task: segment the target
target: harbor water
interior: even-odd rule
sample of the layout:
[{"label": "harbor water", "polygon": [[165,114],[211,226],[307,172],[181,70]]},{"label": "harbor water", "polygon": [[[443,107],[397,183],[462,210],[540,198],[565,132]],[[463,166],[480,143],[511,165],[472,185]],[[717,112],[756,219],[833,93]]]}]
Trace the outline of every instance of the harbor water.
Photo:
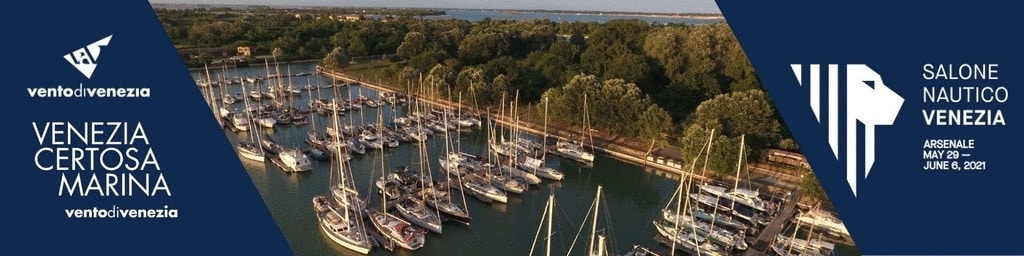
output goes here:
[{"label": "harbor water", "polygon": [[[657,233],[651,221],[657,217],[678,185],[677,177],[598,154],[592,166],[552,155],[546,157],[546,165],[564,172],[565,176],[561,181],[544,180],[539,186],[532,186],[520,195],[510,194],[508,204],[496,203],[488,204],[466,194],[466,201],[473,221],[468,225],[446,222],[442,234],[429,233],[424,248],[414,251],[396,249],[395,253],[376,247],[370,255],[528,255],[541,221],[548,195],[554,194],[556,203],[551,253],[570,254],[577,255],[585,253],[590,233],[592,205],[598,186],[604,186],[596,233],[605,235],[611,254],[622,254],[637,244],[651,248],[668,250],[654,240]],[[359,255],[331,241],[319,228],[311,201],[314,196],[329,194],[331,162],[312,160],[312,172],[287,173],[269,161],[263,163],[241,158],[242,163],[296,255]],[[426,140],[427,155],[420,156],[416,142],[404,142],[398,147],[383,150],[368,150],[366,155],[354,155],[351,161],[351,173],[360,195],[369,198],[371,207],[377,207],[380,197],[372,183],[382,175],[381,157],[385,158],[384,171],[389,172],[401,164],[418,171],[421,159],[427,163],[434,178],[444,179],[437,160],[445,154],[447,146],[443,137],[435,135]],[[313,113],[309,123],[277,125],[272,129],[261,128],[240,132],[225,129],[224,133],[234,147],[239,140],[250,140],[254,131],[270,137],[286,148],[310,148],[304,141],[308,131],[315,128],[322,133],[331,121],[330,116]],[[412,104],[397,106],[383,104],[378,108],[363,107],[362,111],[349,111],[340,116],[340,123],[359,126],[377,122],[379,115],[389,122],[396,116],[405,116]],[[463,152],[481,156],[486,155],[488,132],[479,126],[450,136],[459,136],[458,145]],[[365,96],[372,99],[378,99],[377,92],[362,85],[319,89],[319,98],[332,99],[336,89],[339,100]],[[267,68],[254,62],[251,67],[209,70],[213,80],[253,77],[265,77]],[[277,99],[284,104],[308,110],[310,99],[317,99],[318,90],[304,91],[287,99]],[[313,75],[289,77],[293,88],[301,88],[307,85],[320,86],[332,84],[329,79]],[[282,74],[315,73],[315,62],[279,65]],[[222,85],[203,90],[212,91],[218,102],[221,94],[242,95],[241,85]],[[544,235],[542,231],[534,253],[544,253]],[[225,107],[237,111],[246,107],[240,98],[237,103]],[[274,79],[267,79],[258,84],[264,92],[268,89],[268,83],[279,83]],[[198,80],[206,77],[205,71],[193,71],[193,77]],[[276,73],[274,64],[270,64],[270,73]],[[246,83],[247,91],[256,88]],[[288,77],[279,82],[288,85]],[[261,104],[271,104],[265,98]]]}]

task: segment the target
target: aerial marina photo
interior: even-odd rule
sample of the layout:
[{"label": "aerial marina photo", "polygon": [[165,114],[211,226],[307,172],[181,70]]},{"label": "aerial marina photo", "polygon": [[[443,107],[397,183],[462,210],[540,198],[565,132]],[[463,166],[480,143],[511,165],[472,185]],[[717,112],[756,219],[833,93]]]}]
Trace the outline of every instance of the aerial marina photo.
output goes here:
[{"label": "aerial marina photo", "polygon": [[153,8],[194,79],[196,87],[239,157],[223,161],[241,161],[295,255],[749,255],[860,255],[852,239],[777,113],[730,28],[717,9],[688,11],[645,9],[638,11],[607,9],[553,10],[506,8],[391,6],[380,7],[263,5],[259,6],[174,3],[153,3]]}]

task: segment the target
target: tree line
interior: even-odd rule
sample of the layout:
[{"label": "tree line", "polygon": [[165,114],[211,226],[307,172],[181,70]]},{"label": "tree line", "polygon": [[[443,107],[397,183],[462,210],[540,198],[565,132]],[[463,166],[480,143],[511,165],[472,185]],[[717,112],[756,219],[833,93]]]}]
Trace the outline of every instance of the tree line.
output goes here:
[{"label": "tree line", "polygon": [[[547,100],[551,119],[582,126],[582,115],[588,115],[592,128],[620,135],[680,146],[688,160],[698,155],[700,146],[706,144],[710,130],[715,129],[714,149],[708,166],[719,176],[734,174],[739,150],[739,136],[745,135],[749,150],[747,156],[759,157],[762,149],[776,147],[797,150],[788,132],[781,123],[755,72],[728,25],[723,23],[703,25],[663,24],[634,20],[613,20],[605,23],[540,20],[515,21],[486,19],[476,22],[452,19],[423,19],[410,15],[346,22],[308,18],[298,19],[284,11],[247,13],[156,10],[175,45],[233,46],[251,45],[257,54],[268,54],[278,47],[291,56],[324,58],[324,66],[344,69],[346,58],[369,55],[385,55],[390,63],[378,75],[397,81],[411,90],[432,96],[453,99],[461,94],[465,103],[483,108],[499,106],[503,95],[519,94],[519,103],[542,108]],[[584,95],[587,99],[587,112],[582,111]]]}]

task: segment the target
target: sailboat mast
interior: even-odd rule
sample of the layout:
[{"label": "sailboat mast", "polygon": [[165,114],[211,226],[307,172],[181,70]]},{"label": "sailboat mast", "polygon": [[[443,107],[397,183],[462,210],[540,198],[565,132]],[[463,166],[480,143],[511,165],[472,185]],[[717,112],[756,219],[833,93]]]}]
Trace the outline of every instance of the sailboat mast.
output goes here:
[{"label": "sailboat mast", "polygon": [[546,249],[546,256],[550,256],[551,244],[552,227],[553,217],[554,195],[552,192],[549,196],[547,207],[547,211],[546,211],[548,215],[547,226]]},{"label": "sailboat mast", "polygon": [[508,121],[510,126],[509,133],[509,140],[506,144],[506,149],[508,156],[508,160],[509,176],[512,177],[513,159],[515,155],[515,150],[514,146],[516,142],[513,137],[515,128],[513,120],[515,117],[514,113],[513,102],[509,102],[509,119]]},{"label": "sailboat mast", "polygon": [[542,139],[542,152],[541,157],[542,163],[544,163],[546,158],[547,153],[546,155],[547,148],[546,139],[548,136],[547,126],[548,118],[548,99],[546,96],[544,99],[544,123]]},{"label": "sailboat mast", "polygon": [[[244,103],[245,107],[243,110],[246,114],[247,118],[248,118],[250,123],[252,123],[252,117],[250,111],[248,111],[248,108],[249,104],[247,98],[246,99],[243,95],[243,105]],[[245,84],[242,80],[241,85],[242,93],[245,94]],[[253,139],[253,136],[258,133],[254,131],[249,135],[250,139]],[[261,148],[260,146],[261,150],[262,152],[262,146]]]},{"label": "sailboat mast", "polygon": [[[345,216],[346,220],[350,220],[348,208],[352,202],[347,199],[348,192],[345,188],[346,184],[344,169],[344,165],[345,161],[342,154],[337,154],[339,180],[338,189],[340,189],[344,198],[341,199],[346,202],[345,207]],[[333,117],[333,124],[336,130],[338,129],[338,119],[337,112],[334,112]],[[340,139],[335,138],[336,142],[337,152],[341,152],[340,143]],[[336,100],[332,100],[333,103]]]},{"label": "sailboat mast", "polygon": [[[676,197],[676,206],[673,218],[676,220],[673,222],[674,226],[673,232],[674,231],[673,237],[669,237],[669,241],[671,242],[672,246],[670,255],[674,255],[677,243],[676,240],[681,238],[677,238],[679,235],[679,223],[680,221],[678,217],[681,211],[683,192],[684,180],[682,179],[688,178],[693,176],[688,174],[686,177],[680,177],[680,185],[678,189],[678,197]],[[691,166],[691,173],[693,170],[693,165],[695,165],[695,161]],[[685,236],[680,239],[687,239]],[[688,188],[684,191],[688,191]]]},{"label": "sailboat mast", "polygon": [[[706,169],[707,162],[711,152],[712,142],[713,144],[715,131],[716,130],[712,129],[708,141],[706,148],[706,151],[702,150],[704,152],[706,152],[706,156],[705,163],[703,168]],[[698,246],[694,248],[698,256],[701,254],[701,250],[699,246],[699,242],[696,233],[696,229],[694,229],[694,244]],[[691,174],[688,180],[686,187],[686,191],[690,191],[693,181],[693,176],[692,174],[693,170],[691,167]],[[690,217],[691,225],[696,227],[696,221],[694,218],[693,214],[686,214]],[[689,204],[690,200],[686,200],[684,204],[684,209],[688,212],[690,208]],[[682,221],[677,218],[677,222]]]},{"label": "sailboat mast", "polygon": [[594,217],[591,231],[590,236],[588,250],[588,255],[594,255],[594,241],[596,233],[596,228],[598,221],[598,217],[602,187],[600,184],[597,188],[597,192],[594,205]]},{"label": "sailboat mast", "polygon": [[210,87],[212,87],[212,81],[211,76],[208,69],[208,65],[204,64],[204,68],[206,73],[206,85],[203,89],[204,94],[208,94],[208,104],[209,102],[211,108],[215,108],[215,96],[209,91],[211,91]]},{"label": "sailboat mast", "polygon": [[288,80],[288,91],[280,90],[283,92],[288,95],[287,101],[289,101],[286,103],[290,106],[288,107],[293,107],[294,102],[294,98],[291,92],[292,87],[293,89],[292,81],[291,68],[290,63],[287,67],[288,77],[287,82]]},{"label": "sailboat mast", "polygon": [[792,253],[794,241],[799,230],[801,223],[800,219],[798,218],[797,220],[796,227],[794,228],[792,236],[788,242],[786,255],[793,255]]},{"label": "sailboat mast", "polygon": [[739,150],[739,155],[737,163],[737,171],[734,184],[734,190],[738,188],[739,179],[742,166],[743,157],[745,149],[745,134],[744,134],[742,135],[741,136],[741,142]]},{"label": "sailboat mast", "polygon": [[812,235],[815,228],[815,225],[809,225],[809,230],[807,236],[806,243],[804,248],[807,250],[806,248],[809,248],[811,243]]},{"label": "sailboat mast", "polygon": [[[518,100],[519,96],[519,90],[516,90],[516,94],[514,100],[510,104],[510,108],[511,117],[513,118],[514,122],[512,125],[512,128],[510,136],[510,141],[511,145],[517,145],[518,143],[519,134],[520,130],[519,123]],[[510,146],[509,149],[512,150],[512,146]]]},{"label": "sailboat mast", "polygon": [[[442,166],[442,168],[446,168],[449,170],[445,174],[446,181],[448,181],[450,187],[451,181],[451,174],[454,170],[451,170],[451,163],[452,159],[449,157],[452,153],[450,145],[451,143],[447,128],[444,133],[445,139],[445,155],[443,155],[444,159],[446,160],[447,166]],[[446,193],[447,200],[450,202],[451,200],[451,193]]]},{"label": "sailboat mast", "polygon": [[[588,95],[584,94],[584,133],[580,135],[583,136],[588,136],[585,138],[589,138],[591,148],[590,153],[594,153],[593,138],[592,134],[590,132],[589,119],[589,114],[587,96]],[[582,147],[583,139],[581,139],[581,149]]]},{"label": "sailboat mast", "polygon": [[[461,143],[461,133],[456,133],[456,137],[455,142],[456,145],[460,150],[459,149],[460,152],[456,152],[456,153],[460,153],[461,152],[460,145]],[[457,111],[459,118],[462,118],[462,114],[461,112],[462,108],[461,97],[461,92],[459,92],[458,101],[459,101],[458,106],[459,104],[459,108]]]},{"label": "sailboat mast", "polygon": [[[707,151],[707,154],[705,158],[704,164],[702,168],[702,172],[701,176],[705,178],[707,164],[709,159],[710,152],[714,139],[715,130],[713,129],[712,129],[709,136],[709,140],[706,147]],[[704,150],[703,148],[702,151]]]}]

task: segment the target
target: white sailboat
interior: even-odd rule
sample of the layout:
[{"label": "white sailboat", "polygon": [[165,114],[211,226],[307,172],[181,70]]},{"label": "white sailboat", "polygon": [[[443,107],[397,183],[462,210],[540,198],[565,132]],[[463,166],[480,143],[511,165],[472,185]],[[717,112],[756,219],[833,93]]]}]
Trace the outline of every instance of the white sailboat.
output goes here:
[{"label": "white sailboat", "polygon": [[[387,212],[387,200],[384,193],[380,193],[382,196],[380,211],[369,211],[370,220],[378,231],[384,236],[386,240],[408,250],[416,250],[422,248],[425,243],[425,235],[427,231],[422,229],[399,217]],[[381,166],[382,176],[385,172],[385,156],[381,153]]]},{"label": "white sailboat", "polygon": [[[590,151],[586,150],[584,145],[584,141],[589,133],[588,125],[588,121],[587,98],[585,93],[584,95],[583,132],[582,130],[583,137],[579,142],[571,139],[566,141],[560,141],[556,142],[556,150],[562,155],[574,160],[589,164],[592,164],[595,158],[594,154],[592,152],[592,146]],[[591,137],[591,145],[593,144]]]},{"label": "white sailboat", "polygon": [[[547,98],[545,98],[545,108],[544,129],[542,137],[541,150],[543,151],[539,154],[540,160],[531,156],[524,155],[518,165],[525,170],[530,171],[535,175],[539,177],[554,180],[561,180],[564,178],[564,174],[556,169],[545,166],[546,152],[544,152],[547,138]],[[517,125],[518,123],[518,117],[517,119]]]},{"label": "white sailboat", "polygon": [[[239,153],[243,158],[260,162],[265,162],[266,154],[262,147],[258,143],[261,132],[253,132],[249,134],[251,140],[239,140],[238,144],[236,147]],[[243,98],[244,103],[248,109],[249,102],[247,99]],[[245,91],[245,84],[244,82],[240,85],[244,94]],[[246,115],[251,115],[250,111],[245,111]]]},{"label": "white sailboat", "polygon": [[[737,167],[736,179],[733,190],[729,190],[723,187],[706,184],[697,185],[700,190],[726,200],[732,204],[727,208],[731,209],[733,215],[755,225],[765,225],[769,222],[766,213],[768,213],[768,203],[759,197],[759,192],[754,190],[739,188],[738,186],[744,158],[745,144],[745,136],[741,136],[740,152]],[[754,211],[743,209],[735,204],[737,203],[743,206],[748,207]]]},{"label": "white sailboat", "polygon": [[[355,184],[343,183],[332,184],[330,188],[332,199],[338,204],[348,205],[348,210],[363,213],[367,203],[359,197],[359,193],[353,188]],[[340,167],[345,167],[348,162],[347,156],[340,152],[344,152],[341,147],[340,138],[335,137],[327,145],[328,149],[334,157],[334,159]],[[335,113],[332,117],[332,126],[337,127],[339,123],[337,114]]]},{"label": "white sailboat", "polygon": [[492,185],[483,178],[476,175],[468,175],[463,177],[462,183],[463,187],[474,194],[490,200],[502,203],[508,203],[508,198],[507,193],[503,190]]},{"label": "white sailboat", "polygon": [[843,222],[832,213],[824,210],[820,210],[819,206],[807,211],[798,213],[794,219],[794,222],[798,221],[809,224],[836,234],[844,235],[848,236],[849,234]]},{"label": "white sailboat", "polygon": [[[667,210],[663,210],[663,219],[677,225],[690,232],[694,232],[709,239],[713,242],[730,249],[746,250],[748,246],[744,239],[743,230],[739,233],[735,233],[731,231],[724,229],[720,223],[716,226],[716,222],[717,218],[698,218],[694,215],[699,208],[693,206],[692,211],[688,209],[678,213],[674,211]],[[673,197],[677,196],[681,197],[685,196],[682,191],[678,191],[678,194],[674,194]],[[710,140],[707,146],[707,151],[710,152],[711,145]],[[718,216],[717,207],[711,216]],[[714,131],[711,131],[710,139],[714,137]],[[716,197],[715,202],[718,202]],[[740,158],[742,159],[742,153]]]},{"label": "white sailboat", "polygon": [[[225,83],[225,86],[221,86],[220,88],[220,92],[221,100],[224,105],[231,105],[236,103],[236,98],[232,95],[227,92],[227,85],[233,84],[233,82],[228,82],[230,83]],[[222,74],[218,75],[223,81],[227,81],[228,80],[222,77],[227,75],[226,65],[222,70]]]},{"label": "white sailboat", "polygon": [[807,234],[807,239],[800,239],[796,238],[797,232],[800,228],[801,222],[798,220],[795,224],[791,237],[787,237],[781,234],[777,235],[770,245],[771,249],[776,255],[783,256],[836,256],[835,245],[820,239],[820,234],[818,239],[811,239],[814,232],[813,225],[811,225],[811,229]]},{"label": "white sailboat", "polygon": [[[457,182],[456,179],[461,181],[461,175],[457,175],[453,178],[454,171],[446,171],[444,185],[435,185],[424,189],[423,196],[427,204],[448,216],[462,222],[468,223],[471,218],[466,205],[465,194],[458,188],[460,198],[453,198],[452,186],[460,186],[461,182]],[[451,145],[452,137],[445,135],[445,152],[447,157],[451,158],[452,153],[452,149]],[[457,160],[452,162],[456,164],[455,168],[447,168],[458,170]],[[443,169],[448,161],[441,161]],[[455,199],[461,199],[460,203],[456,203]],[[458,141],[458,134],[456,134],[455,141]],[[421,161],[427,161],[426,157]]]},{"label": "white sailboat", "polygon": [[[671,247],[673,252],[677,249],[681,249],[699,255],[722,255],[726,253],[717,245],[710,242],[706,237],[695,232],[696,220],[691,214],[676,214],[679,213],[688,212],[690,208],[689,200],[682,200],[687,197],[685,191],[689,191],[689,185],[692,181],[692,175],[685,175],[680,179],[680,183],[669,202],[662,211],[662,218],[655,219],[653,222],[659,234],[666,238]],[[689,172],[692,173],[695,167],[699,155],[709,152],[712,136],[709,136],[708,142],[702,148],[700,154],[692,160]],[[687,230],[686,226],[692,227]]]},{"label": "white sailboat", "polygon": [[[372,244],[362,220],[362,211],[353,209],[362,207],[353,202],[347,201],[339,201],[335,204],[324,196],[317,196],[313,200],[319,223],[321,230],[334,242],[346,248],[362,254],[368,254],[372,248]],[[338,159],[336,167],[332,166],[330,184],[329,186],[333,192],[335,186],[347,187],[345,165],[345,161]],[[334,169],[338,170],[338,183],[334,184]],[[347,190],[342,190],[342,193],[347,193]],[[345,199],[349,195],[342,195]]]},{"label": "white sailboat", "polygon": [[[412,196],[398,202],[396,208],[404,218],[413,223],[430,231],[440,234],[443,230],[440,214],[436,209],[428,208],[424,199],[419,198]],[[419,163],[420,177],[427,177],[419,179],[419,187],[426,189],[433,189],[431,174],[427,160],[426,146],[422,143],[418,145],[419,155]],[[383,148],[381,152],[383,155]]]}]

